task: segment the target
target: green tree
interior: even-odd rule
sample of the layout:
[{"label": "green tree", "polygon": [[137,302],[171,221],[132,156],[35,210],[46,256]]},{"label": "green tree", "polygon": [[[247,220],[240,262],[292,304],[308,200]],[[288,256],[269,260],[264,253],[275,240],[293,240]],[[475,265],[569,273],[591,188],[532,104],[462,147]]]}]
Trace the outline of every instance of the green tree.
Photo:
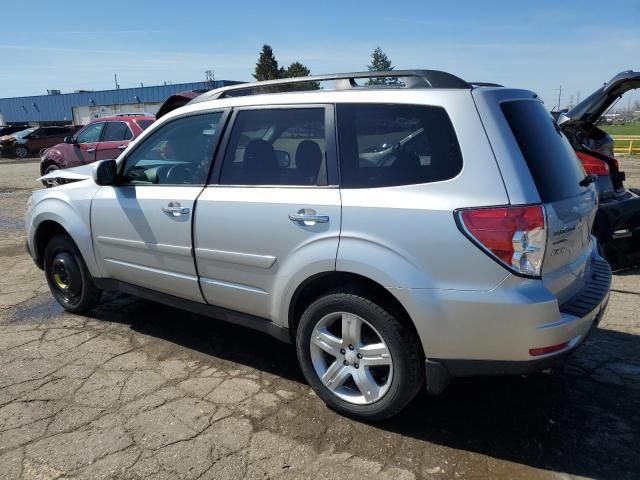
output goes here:
[{"label": "green tree", "polygon": [[271,46],[264,44],[257,63],[256,64],[255,72],[253,76],[257,81],[271,80],[281,78],[283,74],[283,69],[279,68],[278,63],[273,53]]},{"label": "green tree", "polygon": [[[305,77],[310,75],[310,70],[303,64],[299,62],[294,62],[287,67],[284,71],[283,77],[286,78]],[[319,82],[302,82],[304,83],[294,84],[287,86],[287,91],[315,90],[320,88]]]},{"label": "green tree", "polygon": [[[378,45],[371,55],[371,64],[367,65],[368,71],[388,71],[394,69],[390,60]],[[393,84],[397,83],[397,78],[390,78],[382,78],[370,79],[368,83],[370,85],[389,84]]]}]

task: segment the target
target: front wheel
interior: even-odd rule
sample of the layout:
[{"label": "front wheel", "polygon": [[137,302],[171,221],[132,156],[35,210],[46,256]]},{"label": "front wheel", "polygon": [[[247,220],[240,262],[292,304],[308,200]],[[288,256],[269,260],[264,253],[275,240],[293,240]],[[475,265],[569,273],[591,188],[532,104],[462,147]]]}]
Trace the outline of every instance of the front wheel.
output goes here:
[{"label": "front wheel", "polygon": [[297,333],[296,342],[299,362],[307,380],[319,397],[331,408],[352,417],[370,421],[379,421],[399,413],[414,397],[424,383],[424,359],[413,332],[384,308],[354,291],[346,290],[329,294],[313,302],[302,315]]},{"label": "front wheel", "polygon": [[29,154],[29,152],[27,148],[23,146],[17,146],[15,149],[15,153],[16,157],[21,158],[26,158]]},{"label": "front wheel", "polygon": [[75,313],[81,313],[95,306],[100,298],[100,291],[95,285],[78,249],[69,236],[65,235],[56,235],[50,240],[45,249],[44,260],[45,274],[51,293],[60,305],[68,311]]}]

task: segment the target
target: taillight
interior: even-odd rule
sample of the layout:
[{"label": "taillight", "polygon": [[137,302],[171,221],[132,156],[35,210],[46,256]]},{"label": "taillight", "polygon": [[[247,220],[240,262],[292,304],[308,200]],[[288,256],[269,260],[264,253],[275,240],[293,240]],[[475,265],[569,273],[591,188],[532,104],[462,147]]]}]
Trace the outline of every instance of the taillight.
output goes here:
[{"label": "taillight", "polygon": [[505,207],[461,209],[456,212],[460,221],[466,232],[473,241],[507,267],[519,274],[540,277],[547,238],[544,207],[540,204],[530,206],[515,206]]},{"label": "taillight", "polygon": [[576,152],[576,153],[582,164],[585,170],[588,175],[593,175],[608,176],[610,173],[608,164],[605,161],[583,152]]}]

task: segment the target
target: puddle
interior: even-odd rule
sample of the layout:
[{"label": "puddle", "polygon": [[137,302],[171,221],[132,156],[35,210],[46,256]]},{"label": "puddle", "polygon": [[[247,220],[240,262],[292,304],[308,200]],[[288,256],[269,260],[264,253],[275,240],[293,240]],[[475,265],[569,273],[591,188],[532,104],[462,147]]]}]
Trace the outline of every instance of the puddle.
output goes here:
[{"label": "puddle", "polygon": [[0,196],[12,194],[12,193],[28,191],[32,191],[33,189],[28,188],[8,187],[0,187]]},{"label": "puddle", "polygon": [[0,228],[5,229],[23,229],[24,227],[24,220],[18,219],[1,219],[0,217]]},{"label": "puddle", "polygon": [[11,308],[6,318],[6,323],[19,323],[36,322],[40,323],[44,320],[46,320],[63,313],[64,309],[49,295],[41,295]]}]

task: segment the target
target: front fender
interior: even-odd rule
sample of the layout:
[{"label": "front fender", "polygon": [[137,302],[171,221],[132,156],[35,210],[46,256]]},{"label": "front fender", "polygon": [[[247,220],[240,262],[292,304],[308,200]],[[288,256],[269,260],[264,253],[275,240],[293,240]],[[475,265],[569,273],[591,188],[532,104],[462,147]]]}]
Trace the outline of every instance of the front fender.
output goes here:
[{"label": "front fender", "polygon": [[60,225],[71,236],[78,248],[92,276],[99,277],[99,271],[94,255],[90,224],[90,208],[92,199],[99,186],[89,182],[81,182],[50,189],[33,192],[31,207],[27,217],[29,223],[27,227],[29,248],[33,254],[37,255],[39,245],[35,245],[38,231],[45,221],[52,221]]}]

